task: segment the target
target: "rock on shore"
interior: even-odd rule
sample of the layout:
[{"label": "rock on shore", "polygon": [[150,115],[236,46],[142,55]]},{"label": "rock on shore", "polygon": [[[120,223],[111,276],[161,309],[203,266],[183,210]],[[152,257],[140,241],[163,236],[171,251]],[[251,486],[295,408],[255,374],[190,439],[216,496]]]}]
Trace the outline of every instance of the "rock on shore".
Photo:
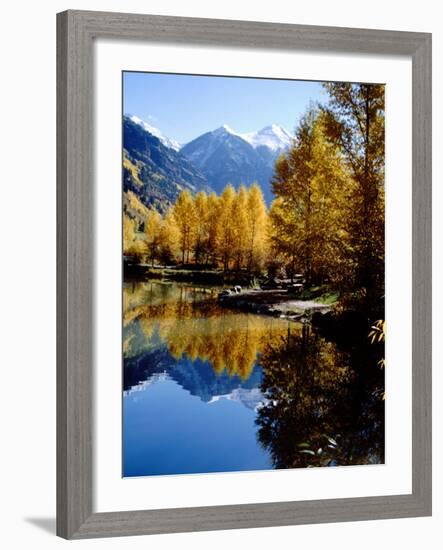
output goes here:
[{"label": "rock on shore", "polygon": [[303,300],[292,298],[288,292],[284,290],[250,290],[232,294],[219,296],[219,303],[226,307],[240,310],[250,312],[295,320],[309,319],[314,312],[326,313],[332,310],[332,306],[311,300]]}]

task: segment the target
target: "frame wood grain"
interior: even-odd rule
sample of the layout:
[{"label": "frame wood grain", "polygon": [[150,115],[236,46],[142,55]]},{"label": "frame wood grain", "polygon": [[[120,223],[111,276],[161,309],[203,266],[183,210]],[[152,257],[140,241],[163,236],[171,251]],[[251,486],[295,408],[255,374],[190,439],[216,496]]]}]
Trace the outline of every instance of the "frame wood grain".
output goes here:
[{"label": "frame wood grain", "polygon": [[[84,11],[67,11],[57,15],[57,349],[57,535],[68,539],[288,525],[422,516],[431,514],[431,34],[419,33],[311,26]],[[313,51],[329,51],[408,56],[412,59],[413,175],[413,259],[412,440],[412,494],[389,496],[291,502],[101,513],[93,513],[92,473],[93,327],[93,176],[93,41],[98,38],[107,38],[183,44],[229,45],[240,47]]]}]

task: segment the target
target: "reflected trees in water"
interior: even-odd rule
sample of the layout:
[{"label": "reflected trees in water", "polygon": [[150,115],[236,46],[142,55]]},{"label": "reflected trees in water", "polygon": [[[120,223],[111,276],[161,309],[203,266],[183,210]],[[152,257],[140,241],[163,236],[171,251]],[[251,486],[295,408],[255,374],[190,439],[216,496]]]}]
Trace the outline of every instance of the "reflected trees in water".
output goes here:
[{"label": "reflected trees in water", "polygon": [[171,356],[176,360],[186,355],[191,361],[201,360],[209,363],[217,375],[225,371],[231,376],[237,375],[244,380],[250,376],[259,355],[267,343],[280,338],[287,332],[287,321],[250,314],[231,312],[218,306],[215,299],[209,292],[203,301],[200,292],[193,292],[191,288],[181,287],[178,293],[174,293],[175,300],[170,296],[163,297],[163,303],[158,303],[155,295],[147,304],[146,297],[139,296],[141,303],[129,292],[125,296],[124,326],[125,330],[124,346],[125,358],[140,352],[135,344],[137,340],[134,336],[134,330],[138,325],[144,336],[143,343],[148,346],[156,337],[165,343]]},{"label": "reflected trees in water", "polygon": [[313,329],[311,325],[291,322],[258,315],[233,312],[219,307],[214,291],[183,286],[153,283],[127,286],[124,295],[124,320],[125,387],[129,388],[155,373],[166,372],[185,389],[209,403],[213,396],[230,394],[237,388],[256,389],[257,396],[254,400],[256,437],[263,449],[269,452],[273,468],[293,468],[384,463],[384,369],[378,365],[384,354],[384,344],[373,345],[368,337],[367,322],[350,319],[346,327],[329,333],[324,329]]},{"label": "reflected trees in water", "polygon": [[261,389],[266,399],[257,416],[258,436],[261,443],[270,453],[275,468],[295,468],[315,466],[352,465],[384,462],[384,402],[381,398],[378,390],[383,384],[383,370],[378,368],[370,346],[351,346],[347,349],[339,349],[337,345],[314,332],[306,325],[300,333],[296,331],[276,343],[268,344],[261,356],[263,375]]}]

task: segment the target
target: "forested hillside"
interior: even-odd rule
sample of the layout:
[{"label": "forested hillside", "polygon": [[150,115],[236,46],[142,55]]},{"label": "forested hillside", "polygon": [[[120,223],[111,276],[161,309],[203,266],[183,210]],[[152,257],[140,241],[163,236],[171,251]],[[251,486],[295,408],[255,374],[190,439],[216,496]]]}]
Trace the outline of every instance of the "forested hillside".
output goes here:
[{"label": "forested hillside", "polygon": [[193,193],[203,190],[208,190],[208,185],[204,176],[179,152],[163,144],[158,137],[151,134],[140,125],[125,116],[123,123],[123,188],[124,192],[132,191],[142,204],[162,212],[176,200],[181,190],[186,189]]}]

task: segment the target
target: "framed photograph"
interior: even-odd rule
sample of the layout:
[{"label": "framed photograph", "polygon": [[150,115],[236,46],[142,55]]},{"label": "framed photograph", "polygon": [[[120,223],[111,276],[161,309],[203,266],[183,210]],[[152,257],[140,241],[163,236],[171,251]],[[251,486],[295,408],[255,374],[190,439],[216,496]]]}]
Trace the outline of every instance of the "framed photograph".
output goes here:
[{"label": "framed photograph", "polygon": [[58,343],[57,362],[57,534],[68,539],[423,516],[431,514],[431,34],[79,11],[66,11],[57,17]]}]

